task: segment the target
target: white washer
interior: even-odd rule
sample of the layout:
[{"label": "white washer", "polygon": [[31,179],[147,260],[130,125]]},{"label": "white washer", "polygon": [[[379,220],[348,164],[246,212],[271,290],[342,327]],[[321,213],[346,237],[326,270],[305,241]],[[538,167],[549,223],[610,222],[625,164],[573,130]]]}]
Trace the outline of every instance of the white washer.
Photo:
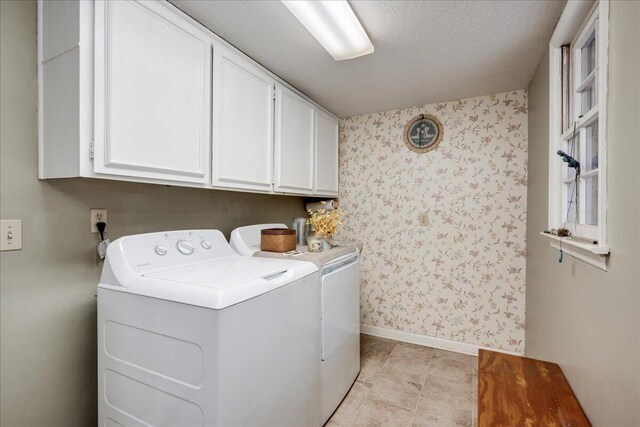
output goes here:
[{"label": "white washer", "polygon": [[[359,252],[356,252],[331,261],[321,266],[319,279],[322,293],[321,303],[322,329],[320,358],[321,398],[321,419],[323,425],[339,405],[355,381],[360,370],[360,345],[359,288],[360,266]],[[236,228],[232,233],[230,245],[243,256],[250,257],[260,249],[260,230],[267,228],[288,228],[283,224],[260,224]]]},{"label": "white washer", "polygon": [[320,426],[320,376],[317,355],[320,350],[320,292],[317,266],[306,262],[241,257],[232,249],[218,230],[195,230],[130,236],[116,240],[109,246],[98,290],[98,348],[99,426]]}]

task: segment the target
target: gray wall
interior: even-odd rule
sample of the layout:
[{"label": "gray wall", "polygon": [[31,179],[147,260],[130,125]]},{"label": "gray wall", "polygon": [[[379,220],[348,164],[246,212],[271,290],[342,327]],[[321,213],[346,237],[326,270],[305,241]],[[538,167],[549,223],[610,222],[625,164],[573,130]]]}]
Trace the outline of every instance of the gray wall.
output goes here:
[{"label": "gray wall", "polygon": [[565,255],[564,262],[559,265],[557,251],[549,247],[549,242],[537,234],[547,227],[548,161],[548,56],[543,57],[529,88],[529,166],[527,252],[526,353],[531,357],[555,361],[559,363],[592,423],[597,426],[640,426],[640,242],[639,217],[640,113],[640,2],[613,1],[611,5],[608,122],[608,244],[611,248],[609,270],[605,272]]},{"label": "gray wall", "polygon": [[95,256],[96,236],[89,233],[89,210],[92,206],[109,208],[108,236],[113,239],[123,235],[170,229],[217,228],[228,234],[235,226],[264,221],[281,221],[289,223],[292,216],[304,214],[302,198],[261,195],[83,179],[39,181],[37,177],[36,5],[34,1],[0,1],[0,88],[1,94],[0,137],[1,219],[23,219],[24,250],[15,252],[3,252],[0,256],[1,325],[0,386],[0,426],[94,426],[97,419],[96,352],[96,307],[95,290],[101,267]]}]

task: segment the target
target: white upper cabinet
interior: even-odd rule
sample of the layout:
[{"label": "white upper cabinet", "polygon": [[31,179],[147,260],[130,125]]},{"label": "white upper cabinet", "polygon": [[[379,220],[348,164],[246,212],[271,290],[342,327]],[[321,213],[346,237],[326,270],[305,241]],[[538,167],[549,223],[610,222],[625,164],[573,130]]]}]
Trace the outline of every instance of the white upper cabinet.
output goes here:
[{"label": "white upper cabinet", "polygon": [[278,84],[276,88],[275,160],[274,164],[275,176],[275,191],[280,192],[303,194],[313,194],[314,146],[314,106],[303,98],[292,91]]},{"label": "white upper cabinet", "polygon": [[338,119],[323,112],[316,108],[315,113],[315,164],[314,195],[338,197],[338,173],[339,151],[339,123]]},{"label": "white upper cabinet", "polygon": [[214,46],[214,68],[213,72],[214,90],[213,182],[214,186],[266,191],[272,191],[273,132],[274,114],[274,94],[275,80],[259,68],[238,54],[220,46]]},{"label": "white upper cabinet", "polygon": [[266,193],[281,193],[330,197],[338,196],[338,120],[320,107],[166,1],[112,0],[58,1],[38,0],[39,179],[84,177]]},{"label": "white upper cabinet", "polygon": [[96,173],[111,174],[199,183],[208,183],[210,179],[210,153],[211,41],[208,35],[160,3],[129,1],[95,1],[95,113],[94,126],[95,150],[94,167]]}]

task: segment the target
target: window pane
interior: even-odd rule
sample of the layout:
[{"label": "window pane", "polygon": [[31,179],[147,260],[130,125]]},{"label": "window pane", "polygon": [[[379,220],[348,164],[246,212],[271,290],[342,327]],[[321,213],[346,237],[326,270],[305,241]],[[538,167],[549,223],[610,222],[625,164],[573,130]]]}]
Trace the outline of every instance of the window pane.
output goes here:
[{"label": "window pane", "polygon": [[579,186],[575,185],[575,182],[565,184],[566,203],[565,210],[562,215],[566,218],[567,223],[577,223],[579,218],[579,214],[577,211],[577,194],[576,194],[579,190]]},{"label": "window pane", "polygon": [[596,50],[595,29],[590,37],[591,39],[582,49],[582,58],[583,62],[582,77],[582,81],[595,69],[596,59]]},{"label": "window pane", "polygon": [[[588,85],[582,88],[579,94],[576,95],[580,97],[580,103],[579,114],[583,115],[597,104],[597,86],[596,82],[597,66],[597,55],[596,48],[595,27],[591,32],[584,46],[580,50],[580,67],[577,86]],[[587,79],[593,73],[593,78]]]},{"label": "window pane", "polygon": [[598,225],[598,175],[596,175],[586,178],[586,220],[586,224],[591,225]]},{"label": "window pane", "polygon": [[598,168],[598,122],[597,120],[587,127],[586,132],[587,137],[586,144],[586,165],[584,165],[584,170],[588,172],[589,171]]},{"label": "window pane", "polygon": [[582,100],[581,105],[581,115],[586,114],[596,103],[595,95],[596,93],[594,85],[592,85],[582,91],[579,96],[581,96]]},{"label": "window pane", "polygon": [[[571,156],[577,159],[580,158],[579,154],[580,144],[579,139],[580,141],[580,135],[577,131],[575,138],[568,139],[566,152]],[[563,162],[563,166],[565,169],[565,178],[575,178],[575,169],[568,167],[568,163]]]}]

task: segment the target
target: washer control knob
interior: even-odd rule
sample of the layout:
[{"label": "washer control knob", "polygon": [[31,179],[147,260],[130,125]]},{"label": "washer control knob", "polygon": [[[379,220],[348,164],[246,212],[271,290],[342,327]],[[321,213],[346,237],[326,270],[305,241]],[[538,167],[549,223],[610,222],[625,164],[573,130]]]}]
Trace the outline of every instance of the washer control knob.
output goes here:
[{"label": "washer control knob", "polygon": [[184,240],[179,240],[176,245],[178,250],[182,253],[186,255],[190,255],[194,251],[194,247],[188,242]]},{"label": "washer control knob", "polygon": [[158,246],[155,246],[154,250],[157,255],[163,256],[167,254],[167,249],[165,246],[161,245],[156,245]]},{"label": "washer control knob", "polygon": [[207,250],[211,248],[211,244],[206,240],[202,240],[201,242],[201,246],[205,249],[207,249]]}]

